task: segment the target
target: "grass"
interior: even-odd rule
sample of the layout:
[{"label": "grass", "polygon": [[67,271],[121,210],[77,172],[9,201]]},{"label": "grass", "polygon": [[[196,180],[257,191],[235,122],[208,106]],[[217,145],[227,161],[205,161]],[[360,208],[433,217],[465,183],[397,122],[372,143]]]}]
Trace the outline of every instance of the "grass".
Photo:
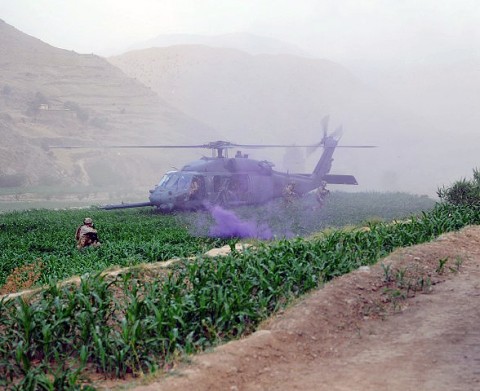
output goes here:
[{"label": "grass", "polygon": [[[41,276],[38,280],[38,284],[45,284],[51,281],[57,281],[76,275],[98,272],[111,267],[122,267],[167,260],[174,257],[185,257],[203,253],[212,247],[226,244],[223,240],[194,237],[189,234],[187,227],[179,225],[176,216],[163,216],[144,210],[105,211],[91,208],[86,210],[64,210],[60,211],[44,210],[19,211],[3,214],[0,224],[0,245],[2,249],[0,256],[0,285],[4,284],[7,278],[15,268],[41,262],[43,266]],[[88,248],[83,251],[77,251],[74,237],[76,228],[87,214],[94,219],[102,244],[101,248]]]},{"label": "grass", "polygon": [[[266,242],[244,252],[234,252],[221,259],[209,259],[199,256],[193,261],[184,260],[173,264],[168,274],[146,280],[134,272],[119,274],[112,280],[94,274],[84,275],[78,285],[58,286],[52,283],[29,302],[22,298],[0,301],[0,373],[5,381],[26,387],[35,381],[49,382],[56,389],[82,384],[85,368],[107,376],[123,377],[128,373],[152,373],[180,354],[191,354],[253,331],[260,322],[298,297],[326,281],[365,265],[373,264],[396,248],[429,241],[442,233],[480,222],[480,210],[439,204],[432,210],[412,217],[403,224],[372,223],[367,230],[332,231],[316,240],[306,240],[300,237]],[[391,270],[383,270],[392,285],[386,293],[395,309],[399,309],[408,289],[429,289],[430,280],[408,282],[406,272]],[[136,214],[150,224],[159,224],[167,216],[152,216],[123,211],[114,218],[121,221],[131,221]],[[6,224],[20,230],[26,229],[21,213]],[[35,219],[25,221],[43,226],[45,216],[40,215]],[[150,230],[135,233],[144,240],[151,234]],[[115,234],[122,234],[121,224],[115,227]]]},{"label": "grass", "polygon": [[[163,215],[157,214],[150,208],[109,211],[92,207],[84,209],[52,210],[42,209],[9,212],[1,215],[0,228],[0,287],[16,268],[39,263],[43,264],[42,273],[36,284],[43,284],[86,273],[91,273],[114,267],[124,267],[167,260],[176,257],[185,257],[200,254],[213,247],[229,244],[233,246],[236,240],[222,240],[208,237],[209,228],[214,224],[209,214],[204,212]],[[265,224],[271,227],[276,239],[305,236],[328,227],[341,227],[347,224],[368,224],[368,220],[377,222],[381,219],[402,218],[432,207],[434,202],[427,198],[398,193],[386,194],[372,193],[358,194],[334,192],[324,208],[316,211],[313,197],[307,197],[292,207],[285,208],[281,200],[255,207],[237,209],[236,213],[244,220],[254,219],[260,224]],[[100,248],[80,252],[75,248],[74,233],[76,228],[87,215],[93,218],[102,244]],[[394,210],[387,213],[387,204]]]}]

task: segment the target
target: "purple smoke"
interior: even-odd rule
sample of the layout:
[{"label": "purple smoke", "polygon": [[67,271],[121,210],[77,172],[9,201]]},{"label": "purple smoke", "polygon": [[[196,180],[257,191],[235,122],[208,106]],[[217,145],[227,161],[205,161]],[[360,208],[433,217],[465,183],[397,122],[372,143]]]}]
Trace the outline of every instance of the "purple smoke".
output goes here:
[{"label": "purple smoke", "polygon": [[224,238],[256,238],[266,240],[271,239],[273,236],[269,227],[265,224],[256,225],[258,223],[251,221],[243,221],[232,211],[223,209],[219,206],[214,206],[208,209],[215,221],[215,225],[210,228],[208,236]]}]

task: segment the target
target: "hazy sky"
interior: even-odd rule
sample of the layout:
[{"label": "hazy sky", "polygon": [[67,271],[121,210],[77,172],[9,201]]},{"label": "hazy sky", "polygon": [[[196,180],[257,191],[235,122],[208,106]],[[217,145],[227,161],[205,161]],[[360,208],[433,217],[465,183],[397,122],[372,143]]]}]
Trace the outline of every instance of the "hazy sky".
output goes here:
[{"label": "hazy sky", "polygon": [[317,56],[339,61],[349,60],[392,61],[404,63],[448,59],[451,55],[469,57],[480,57],[480,1],[476,0],[134,0],[0,0],[0,17],[13,26],[54,46],[74,50],[81,53],[111,54],[115,50],[128,48],[131,44],[163,34],[174,33],[201,34],[220,34],[234,32],[244,32],[276,38],[293,43]]}]

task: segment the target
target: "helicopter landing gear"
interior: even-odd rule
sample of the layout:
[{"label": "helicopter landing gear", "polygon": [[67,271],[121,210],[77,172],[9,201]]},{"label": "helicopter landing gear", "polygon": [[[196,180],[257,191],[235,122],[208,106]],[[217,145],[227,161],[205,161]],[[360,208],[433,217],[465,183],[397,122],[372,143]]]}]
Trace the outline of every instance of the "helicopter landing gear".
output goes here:
[{"label": "helicopter landing gear", "polygon": [[170,204],[161,204],[157,206],[156,207],[156,211],[162,213],[168,213],[172,212],[172,211],[174,207],[173,203],[168,203]]}]

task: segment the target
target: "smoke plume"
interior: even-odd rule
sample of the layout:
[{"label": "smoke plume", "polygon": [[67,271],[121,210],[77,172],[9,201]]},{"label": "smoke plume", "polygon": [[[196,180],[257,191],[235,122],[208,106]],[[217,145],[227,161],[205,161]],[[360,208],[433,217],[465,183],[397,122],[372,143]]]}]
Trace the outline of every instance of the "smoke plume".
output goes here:
[{"label": "smoke plume", "polygon": [[209,210],[215,221],[214,225],[210,227],[209,236],[213,237],[228,238],[255,238],[265,240],[272,239],[273,235],[270,228],[265,224],[258,224],[253,221],[243,221],[232,211],[223,209],[219,206],[212,206]]}]

